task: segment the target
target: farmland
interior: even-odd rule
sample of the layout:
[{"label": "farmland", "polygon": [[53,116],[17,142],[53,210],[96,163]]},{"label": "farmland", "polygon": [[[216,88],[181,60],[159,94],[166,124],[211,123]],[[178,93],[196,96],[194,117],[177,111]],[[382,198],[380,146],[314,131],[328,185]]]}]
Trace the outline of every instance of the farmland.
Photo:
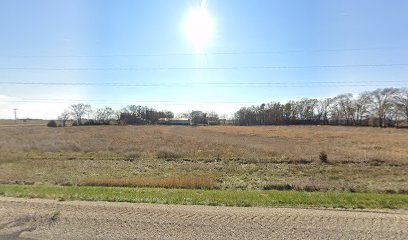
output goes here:
[{"label": "farmland", "polygon": [[[89,126],[58,128],[48,128],[44,126],[28,126],[24,127],[0,127],[0,182],[4,184],[31,184],[140,187],[189,188],[220,189],[330,191],[393,193],[408,193],[408,149],[408,131],[401,129],[389,129],[331,126],[266,126],[258,127],[219,126],[199,127],[173,126]],[[322,159],[322,152],[327,157]]]},{"label": "farmland", "polygon": [[10,127],[19,126],[43,126],[47,124],[47,122],[46,120],[34,119],[22,119],[12,120],[0,119],[0,127],[4,127],[6,126]]}]

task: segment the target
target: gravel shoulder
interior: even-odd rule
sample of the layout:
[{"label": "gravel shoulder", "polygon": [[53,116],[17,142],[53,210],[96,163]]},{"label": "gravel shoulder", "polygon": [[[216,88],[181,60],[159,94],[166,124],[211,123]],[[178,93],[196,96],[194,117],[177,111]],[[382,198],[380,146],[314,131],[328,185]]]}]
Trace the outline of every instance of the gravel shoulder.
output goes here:
[{"label": "gravel shoulder", "polygon": [[408,211],[404,210],[353,211],[347,210],[272,208],[241,208],[198,206],[165,205],[75,201],[59,202],[54,200],[34,199],[24,199],[0,197],[0,239],[314,239],[318,238],[331,239],[408,239]]}]

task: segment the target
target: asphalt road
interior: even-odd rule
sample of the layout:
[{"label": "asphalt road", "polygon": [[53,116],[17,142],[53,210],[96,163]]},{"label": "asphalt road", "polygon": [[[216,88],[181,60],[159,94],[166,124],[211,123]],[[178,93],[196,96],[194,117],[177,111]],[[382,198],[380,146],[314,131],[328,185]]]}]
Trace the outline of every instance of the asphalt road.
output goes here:
[{"label": "asphalt road", "polygon": [[99,202],[86,202],[74,201],[60,202],[52,200],[5,198],[0,196],[0,239],[408,239],[408,210],[390,210],[366,211],[315,209],[274,208],[243,208],[195,206],[161,205]]}]

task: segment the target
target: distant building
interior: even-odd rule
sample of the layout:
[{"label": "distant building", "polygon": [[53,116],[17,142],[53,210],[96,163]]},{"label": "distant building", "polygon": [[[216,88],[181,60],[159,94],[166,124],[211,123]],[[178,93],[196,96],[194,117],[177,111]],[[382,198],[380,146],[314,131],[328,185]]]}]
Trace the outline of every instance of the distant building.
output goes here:
[{"label": "distant building", "polygon": [[222,125],[234,125],[235,121],[234,123],[234,120],[230,119],[219,119],[219,124]]},{"label": "distant building", "polygon": [[220,121],[218,120],[208,120],[208,125],[220,125]]},{"label": "distant building", "polygon": [[190,125],[190,119],[186,118],[160,118],[157,123],[163,125]]}]

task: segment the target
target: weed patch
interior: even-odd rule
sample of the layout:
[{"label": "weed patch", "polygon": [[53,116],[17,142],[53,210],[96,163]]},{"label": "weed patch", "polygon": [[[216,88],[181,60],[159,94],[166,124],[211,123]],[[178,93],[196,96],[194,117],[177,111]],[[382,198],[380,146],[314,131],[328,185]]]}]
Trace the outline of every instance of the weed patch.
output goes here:
[{"label": "weed patch", "polygon": [[88,186],[98,186],[121,187],[148,187],[173,188],[196,189],[215,189],[219,187],[217,183],[214,179],[204,176],[182,176],[166,177],[162,177],[140,176],[141,177],[123,178],[88,178],[81,181],[79,185]]}]

